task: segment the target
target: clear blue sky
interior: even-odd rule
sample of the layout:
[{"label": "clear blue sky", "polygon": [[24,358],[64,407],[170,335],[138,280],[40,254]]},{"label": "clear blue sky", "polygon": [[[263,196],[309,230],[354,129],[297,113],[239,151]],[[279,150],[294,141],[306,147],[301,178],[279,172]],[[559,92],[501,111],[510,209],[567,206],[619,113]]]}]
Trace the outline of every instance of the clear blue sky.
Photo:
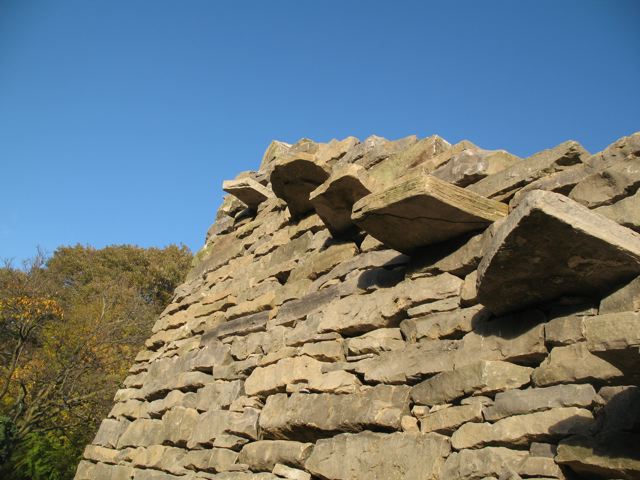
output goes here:
[{"label": "clear blue sky", "polygon": [[58,245],[79,243],[97,246],[126,243],[152,247],[181,242],[197,251],[222,199],[221,182],[244,170],[256,169],[271,138],[292,142],[304,136],[321,141],[353,135],[363,139],[373,133],[393,139],[411,134],[425,136],[436,133],[453,142],[466,138],[485,148],[504,148],[523,157],[573,138],[595,153],[619,137],[640,129],[640,2],[636,0],[514,1],[312,1],[0,0],[0,258],[12,257],[18,260],[32,255],[38,245],[52,252]]}]

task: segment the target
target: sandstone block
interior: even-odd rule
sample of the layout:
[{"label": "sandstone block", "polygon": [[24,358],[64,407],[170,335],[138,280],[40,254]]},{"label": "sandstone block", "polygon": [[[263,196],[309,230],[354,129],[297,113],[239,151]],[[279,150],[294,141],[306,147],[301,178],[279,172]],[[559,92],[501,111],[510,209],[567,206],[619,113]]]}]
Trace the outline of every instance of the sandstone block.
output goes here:
[{"label": "sandstone block", "polygon": [[409,387],[380,385],[347,395],[317,394],[294,394],[289,397],[282,394],[268,397],[260,418],[260,427],[270,438],[310,440],[329,435],[333,432],[356,432],[368,429],[400,430],[402,416],[409,413]]},{"label": "sandstone block", "polygon": [[630,383],[640,382],[640,374],[638,367],[640,360],[640,312],[622,312],[595,316],[584,320],[585,337],[587,341],[587,348],[594,354],[621,370]]},{"label": "sandstone block", "polygon": [[562,195],[541,191],[532,191],[498,228],[478,269],[478,297],[481,303],[497,314],[503,313],[546,302],[562,296],[603,296],[615,285],[631,279],[640,273],[640,236],[629,230],[592,212]]},{"label": "sandstone block", "polygon": [[438,374],[413,387],[411,393],[411,397],[414,402],[426,405],[435,405],[449,402],[468,395],[475,394],[492,393],[519,387],[528,383],[533,369],[499,361],[479,361],[451,371]]},{"label": "sandstone block", "polygon": [[474,450],[466,449],[452,453],[447,459],[444,466],[441,478],[449,480],[481,480],[487,477],[499,477],[504,473],[510,470],[516,471],[521,464],[529,457],[527,451],[509,449],[504,447],[487,447]]},{"label": "sandstone block", "polygon": [[359,227],[391,248],[403,252],[411,252],[418,248],[450,239],[471,231],[484,229],[493,222],[505,216],[508,210],[506,205],[488,199],[442,181],[431,176],[416,175],[399,181],[384,191],[368,195],[354,204],[352,218]]},{"label": "sandstone block", "polygon": [[594,424],[593,417],[590,411],[575,407],[559,408],[528,414],[505,418],[495,423],[466,423],[452,435],[452,447],[458,450],[468,448],[477,448],[489,445],[527,445],[534,441],[542,441],[559,439],[574,434],[589,433]]},{"label": "sandstone block", "polygon": [[339,235],[353,230],[355,226],[351,218],[353,204],[371,192],[373,187],[363,167],[353,164],[348,164],[333,172],[328,179],[310,194],[310,201],[314,207],[316,212],[333,235]]},{"label": "sandstone block", "polygon": [[466,333],[470,332],[478,322],[482,322],[487,320],[490,314],[484,307],[479,305],[472,307],[451,312],[437,313],[421,317],[404,320],[400,323],[400,328],[405,338],[412,341],[419,341],[422,339],[434,340],[442,338],[460,338]]},{"label": "sandstone block", "polygon": [[622,378],[622,372],[609,363],[590,353],[584,342],[561,347],[554,347],[547,358],[533,371],[532,380],[536,386],[546,386],[564,383],[587,383],[602,384]]},{"label": "sandstone block", "polygon": [[583,162],[589,155],[580,144],[574,141],[567,141],[553,148],[539,152],[495,174],[491,175],[468,187],[468,189],[488,198],[493,198],[499,201],[509,200],[518,189],[540,178],[549,174]]},{"label": "sandstone block", "polygon": [[290,480],[311,480],[311,475],[303,470],[297,469],[292,468],[282,464],[276,464],[272,471],[273,474],[278,476]]},{"label": "sandstone block", "polygon": [[556,460],[559,464],[567,466],[577,473],[592,478],[609,478],[634,480],[640,478],[640,451],[638,447],[640,443],[640,435],[628,433],[617,432],[598,435],[597,437],[579,436],[571,437],[562,441],[559,446]]},{"label": "sandstone block", "polygon": [[627,160],[617,163],[610,167],[590,175],[576,185],[570,192],[569,197],[581,204],[590,208],[594,208],[612,204],[628,196],[635,194],[640,186],[640,158],[632,157]]},{"label": "sandstone block", "polygon": [[351,480],[388,479],[397,478],[435,480],[441,478],[440,473],[444,460],[449,453],[450,447],[448,438],[438,434],[400,433],[385,434],[369,432],[363,432],[356,434],[341,434],[329,439],[319,440],[312,454],[306,462],[306,470],[320,478],[332,480]]},{"label": "sandstone block", "polygon": [[249,395],[267,395],[281,391],[285,391],[288,385],[295,385],[299,388],[307,388],[312,391],[329,392],[353,392],[360,383],[356,376],[344,371],[322,372],[323,363],[310,357],[300,356],[301,357],[285,358],[272,365],[255,368],[245,382],[245,392]]},{"label": "sandstone block", "polygon": [[223,448],[213,448],[205,450],[190,450],[182,459],[182,464],[186,470],[192,470],[216,473],[230,470],[236,462],[239,454],[237,452]]},{"label": "sandstone block", "polygon": [[465,149],[445,164],[433,171],[432,175],[445,181],[461,187],[466,187],[481,180],[486,177],[497,173],[519,163],[522,159],[503,150],[499,150],[491,151],[479,149]]},{"label": "sandstone block", "polygon": [[301,152],[280,160],[276,162],[270,176],[273,193],[286,202],[292,217],[298,218],[314,209],[309,199],[309,194],[328,178],[330,170],[326,164],[319,164],[313,154]]},{"label": "sandstone block", "polygon": [[560,385],[543,388],[534,388],[523,390],[511,390],[496,394],[494,404],[484,409],[484,418],[489,421],[496,421],[509,416],[524,414],[561,407],[574,407],[591,408],[596,401],[596,393],[593,387],[588,385]]},{"label": "sandstone block", "polygon": [[420,419],[420,431],[424,433],[435,432],[450,435],[461,425],[468,422],[483,422],[483,417],[482,406],[480,403],[470,404],[471,405],[454,406],[431,413]]},{"label": "sandstone block", "polygon": [[224,191],[234,196],[243,202],[250,208],[256,210],[261,203],[275,195],[266,187],[251,178],[246,177],[240,179],[224,181],[222,187]]},{"label": "sandstone block", "polygon": [[640,311],[640,275],[630,282],[601,300],[600,304],[599,313],[604,314],[629,311]]},{"label": "sandstone block", "polygon": [[594,210],[598,213],[614,221],[623,226],[640,233],[640,190],[633,195],[624,198],[611,205],[599,207]]},{"label": "sandstone block", "polygon": [[257,439],[258,411],[253,409],[247,409],[242,413],[225,410],[214,410],[201,414],[195,427],[192,431],[187,446],[190,449],[198,445],[203,446],[211,445],[216,438],[224,434],[229,434],[236,435],[251,439]]},{"label": "sandstone block", "polygon": [[313,444],[284,440],[261,440],[249,443],[242,448],[238,460],[239,463],[247,464],[251,470],[258,471],[271,471],[276,464],[283,464],[295,467],[303,467],[305,461],[309,456],[313,449]]}]

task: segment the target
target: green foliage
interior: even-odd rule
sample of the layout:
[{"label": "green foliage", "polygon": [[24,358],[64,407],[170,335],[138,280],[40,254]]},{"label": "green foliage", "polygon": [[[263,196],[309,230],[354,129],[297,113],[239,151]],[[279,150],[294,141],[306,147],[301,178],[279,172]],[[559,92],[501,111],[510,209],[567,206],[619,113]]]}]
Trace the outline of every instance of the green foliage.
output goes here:
[{"label": "green foliage", "polygon": [[15,428],[11,419],[5,416],[0,416],[0,465],[6,464],[11,454],[13,447],[15,432]]},{"label": "green foliage", "polygon": [[18,480],[65,480],[73,478],[77,464],[80,458],[81,451],[64,435],[50,431],[43,433],[32,433],[27,435],[16,450],[14,457],[16,459],[12,466],[12,475]]},{"label": "green foliage", "polygon": [[144,248],[126,245],[99,249],[79,245],[58,248],[50,258],[38,257],[23,269],[13,268],[10,264],[0,269],[0,478],[6,480],[71,479],[84,445],[94,436],[101,420],[109,411],[114,393],[149,334],[156,317],[170,301],[174,290],[186,274],[191,262],[191,254],[186,247]]}]

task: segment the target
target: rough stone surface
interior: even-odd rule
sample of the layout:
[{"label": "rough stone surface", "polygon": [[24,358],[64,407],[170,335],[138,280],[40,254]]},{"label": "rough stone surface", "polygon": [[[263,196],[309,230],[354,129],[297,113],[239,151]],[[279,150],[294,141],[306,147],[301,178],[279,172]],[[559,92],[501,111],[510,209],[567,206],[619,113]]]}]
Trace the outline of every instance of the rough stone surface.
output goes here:
[{"label": "rough stone surface", "polygon": [[[561,195],[537,190],[530,193],[498,228],[486,253],[478,268],[478,297],[480,302],[497,314],[552,300],[562,296],[593,296],[598,299],[608,292],[612,286],[631,279],[640,274],[640,236],[629,230],[595,213]],[[536,289],[529,288],[533,284],[537,285]]]},{"label": "rough stone surface", "polygon": [[382,192],[369,195],[359,200],[353,207],[352,220],[366,232],[392,248],[402,252],[411,252],[418,248],[447,240],[471,231],[483,229],[507,214],[508,207],[501,203],[489,200],[431,176],[416,175],[400,181]]},{"label": "rough stone surface", "polygon": [[342,434],[329,439],[318,441],[306,465],[307,470],[318,477],[333,480],[356,480],[394,478],[418,478],[428,480],[434,480],[439,478],[444,459],[449,453],[450,447],[448,438],[437,434],[401,433],[384,434],[369,432],[356,434]]},{"label": "rough stone surface", "polygon": [[380,385],[351,395],[311,394],[276,395],[269,397],[261,415],[260,426],[269,437],[275,438],[312,439],[340,431],[355,432],[370,429],[398,430],[400,426],[401,419],[409,410],[409,387]]},{"label": "rough stone surface", "polygon": [[273,192],[256,181],[250,178],[243,178],[235,180],[224,181],[222,187],[224,191],[233,195],[244,203],[250,208],[257,209],[260,204],[266,200],[274,197]]},{"label": "rough stone surface", "polygon": [[512,388],[517,388],[529,382],[532,369],[500,361],[479,361],[449,372],[443,372],[413,387],[411,393],[411,397],[414,402],[426,405],[435,405],[452,401],[471,394],[482,394],[491,393]]},{"label": "rough stone surface", "polygon": [[476,448],[489,445],[527,445],[533,441],[542,441],[566,437],[572,434],[589,433],[594,424],[592,413],[588,410],[574,407],[567,408],[558,408],[530,414],[509,417],[492,424],[488,423],[466,423],[455,432],[452,437],[452,447],[458,450],[468,448]]}]

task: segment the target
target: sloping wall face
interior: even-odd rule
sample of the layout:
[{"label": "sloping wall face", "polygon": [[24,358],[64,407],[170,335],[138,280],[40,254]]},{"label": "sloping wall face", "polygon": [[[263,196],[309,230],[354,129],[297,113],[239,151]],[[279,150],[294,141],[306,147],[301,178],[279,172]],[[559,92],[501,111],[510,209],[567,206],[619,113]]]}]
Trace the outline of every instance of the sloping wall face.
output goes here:
[{"label": "sloping wall face", "polygon": [[467,141],[452,145],[437,136],[389,141],[379,137],[317,143],[304,139],[294,145],[272,142],[257,172],[245,172],[222,187],[229,192],[188,277],[158,321],[80,465],[76,480],[225,479],[397,479],[640,478],[640,352],[640,133],[623,138],[594,156],[572,141],[523,159],[504,151],[486,151]]}]

